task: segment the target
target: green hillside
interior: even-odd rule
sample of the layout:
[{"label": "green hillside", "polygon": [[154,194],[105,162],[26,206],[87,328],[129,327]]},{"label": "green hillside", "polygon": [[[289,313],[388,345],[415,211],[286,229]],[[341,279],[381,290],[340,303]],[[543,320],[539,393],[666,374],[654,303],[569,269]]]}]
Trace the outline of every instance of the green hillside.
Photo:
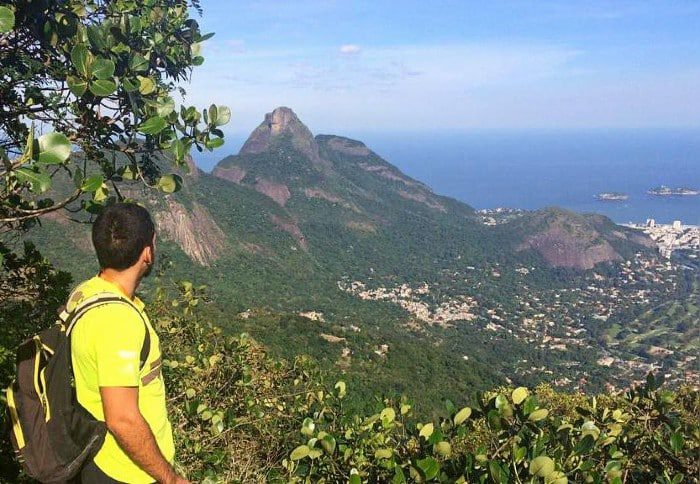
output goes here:
[{"label": "green hillside", "polygon": [[[352,382],[360,397],[377,392],[410,394],[423,409],[434,408],[432,396],[467,402],[476,390],[507,383],[532,385],[553,380],[563,388],[601,390],[606,382],[622,385],[644,376],[657,359],[652,355],[640,359],[626,345],[600,346],[600,334],[607,330],[600,317],[635,317],[661,301],[692,298],[697,286],[673,284],[675,273],[657,260],[646,238],[596,215],[581,215],[555,208],[525,214],[503,224],[486,225],[468,205],[433,193],[430,188],[406,175],[358,141],[332,135],[313,136],[290,109],[278,108],[255,130],[238,155],[225,157],[211,174],[200,172],[191,163],[181,191],[165,197],[140,189],[124,189],[127,196],[148,202],[159,226],[159,253],[167,257],[162,266],[168,277],[189,279],[208,286],[214,302],[212,313],[223,329],[235,333],[246,330],[277,356],[312,355],[328,369]],[[87,226],[56,215],[28,235],[57,266],[70,269],[78,280],[94,273]],[[675,378],[682,378],[687,347],[664,361]],[[598,361],[611,355],[625,364],[603,366]],[[648,291],[644,298],[634,296],[640,287]]]}]

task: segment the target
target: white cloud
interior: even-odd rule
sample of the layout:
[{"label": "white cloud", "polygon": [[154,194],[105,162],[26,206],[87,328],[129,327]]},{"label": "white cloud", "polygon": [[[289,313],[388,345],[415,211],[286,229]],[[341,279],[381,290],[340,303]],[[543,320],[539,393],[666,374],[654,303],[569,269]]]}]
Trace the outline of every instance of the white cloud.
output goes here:
[{"label": "white cloud", "polygon": [[690,66],[679,71],[670,70],[661,76],[641,76],[637,73],[629,78],[590,65],[592,54],[565,45],[516,43],[401,46],[361,49],[362,55],[332,56],[333,48],[278,49],[248,47],[242,54],[233,56],[224,49],[207,56],[205,64],[195,71],[187,102],[204,107],[213,102],[230,105],[238,115],[233,129],[251,129],[259,123],[264,113],[279,105],[288,105],[300,113],[313,131],[342,133],[347,130],[366,129],[369,121],[377,130],[398,129],[429,129],[436,126],[497,128],[698,125],[697,114],[700,110],[700,72]]},{"label": "white cloud", "polygon": [[343,55],[355,55],[359,54],[361,51],[361,47],[355,44],[344,44],[339,48],[339,52]]}]

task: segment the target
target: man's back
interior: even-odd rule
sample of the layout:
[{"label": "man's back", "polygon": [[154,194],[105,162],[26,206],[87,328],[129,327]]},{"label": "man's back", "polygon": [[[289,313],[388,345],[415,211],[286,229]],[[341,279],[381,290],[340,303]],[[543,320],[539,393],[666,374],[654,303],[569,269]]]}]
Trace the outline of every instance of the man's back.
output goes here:
[{"label": "man's back", "polygon": [[[71,336],[71,350],[78,402],[96,418],[104,422],[105,416],[99,387],[138,387],[138,408],[148,424],[164,457],[171,463],[175,454],[171,426],[168,420],[165,404],[165,389],[161,374],[160,366],[162,361],[158,336],[153,330],[145,314],[143,304],[136,296],[132,301],[136,308],[126,304],[112,303],[92,309],[76,324]],[[105,474],[119,481],[133,483],[150,483],[154,480],[128,457],[119,445],[112,434],[108,433],[104,444],[95,458],[95,463]],[[72,294],[67,306],[69,312],[83,300],[100,293],[111,293],[128,298],[118,286],[100,277],[94,277],[80,285]],[[150,338],[150,350],[144,364],[140,369],[140,355],[148,328]]]}]

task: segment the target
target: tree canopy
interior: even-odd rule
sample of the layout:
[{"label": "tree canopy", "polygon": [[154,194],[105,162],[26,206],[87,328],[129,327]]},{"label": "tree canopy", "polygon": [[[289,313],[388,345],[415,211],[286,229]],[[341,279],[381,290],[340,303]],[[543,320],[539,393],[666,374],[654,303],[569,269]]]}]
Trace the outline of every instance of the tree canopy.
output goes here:
[{"label": "tree canopy", "polygon": [[[25,229],[41,215],[63,208],[96,212],[110,199],[122,199],[119,186],[124,180],[135,180],[166,192],[178,190],[181,181],[176,174],[164,173],[154,160],[157,153],[165,152],[173,163],[187,170],[185,159],[192,146],[199,150],[211,150],[224,144],[220,127],[230,120],[228,107],[213,105],[200,112],[196,107],[176,104],[186,94],[181,85],[190,78],[193,68],[203,63],[202,43],[214,34],[203,34],[191,13],[202,12],[198,0],[94,0],[13,0],[0,2],[0,234]],[[57,176],[72,180],[72,189],[57,191],[52,183]]]}]

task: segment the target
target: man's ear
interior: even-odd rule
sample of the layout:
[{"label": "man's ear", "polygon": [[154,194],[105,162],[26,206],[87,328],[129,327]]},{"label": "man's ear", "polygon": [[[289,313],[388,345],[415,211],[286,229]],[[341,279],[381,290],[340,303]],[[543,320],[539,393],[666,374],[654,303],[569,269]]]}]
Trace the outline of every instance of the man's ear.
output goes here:
[{"label": "man's ear", "polygon": [[144,248],[141,255],[141,260],[145,262],[145,263],[149,265],[153,264],[154,260],[154,252],[153,247],[149,245],[149,246],[144,247]]}]

